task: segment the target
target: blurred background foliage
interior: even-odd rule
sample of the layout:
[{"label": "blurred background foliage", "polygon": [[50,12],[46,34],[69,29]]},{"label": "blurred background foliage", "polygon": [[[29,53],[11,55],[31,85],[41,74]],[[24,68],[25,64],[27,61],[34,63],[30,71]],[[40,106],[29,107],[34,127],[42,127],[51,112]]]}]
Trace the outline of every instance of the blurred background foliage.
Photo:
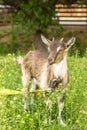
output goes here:
[{"label": "blurred background foliage", "polygon": [[[18,0],[15,1],[11,0],[0,0],[0,4],[9,5],[10,5],[13,7],[11,11],[12,18],[11,26],[8,28],[0,29],[0,52],[1,54],[12,53],[16,53],[20,52],[24,53],[31,49],[37,49],[46,50],[46,48],[42,42],[40,36],[41,33],[45,34],[51,41],[52,37],[59,38],[63,37],[65,38],[65,42],[67,42],[67,40],[73,36],[76,36],[76,43],[71,52],[71,54],[77,53],[77,51],[80,56],[83,56],[86,50],[87,44],[87,40],[86,36],[87,32],[86,30],[77,30],[77,31],[73,29],[69,30],[66,30],[56,22],[51,19],[55,16],[55,4],[58,3],[66,4],[69,6],[72,4],[76,3],[80,4],[87,3],[87,0],[41,0]],[[54,25],[54,29],[53,27]]]}]

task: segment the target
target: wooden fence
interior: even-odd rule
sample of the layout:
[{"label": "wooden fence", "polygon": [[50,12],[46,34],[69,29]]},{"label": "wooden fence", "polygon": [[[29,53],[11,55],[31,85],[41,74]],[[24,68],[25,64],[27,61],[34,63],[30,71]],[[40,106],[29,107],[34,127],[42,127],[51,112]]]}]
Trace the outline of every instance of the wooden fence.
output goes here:
[{"label": "wooden fence", "polygon": [[12,19],[11,13],[9,13],[9,11],[11,8],[11,7],[7,5],[8,6],[0,5],[0,26],[5,25],[9,25],[7,24],[11,23],[11,19]]},{"label": "wooden fence", "polygon": [[[68,5],[56,4],[55,9],[56,14],[55,18],[52,19],[56,20],[60,25],[62,25],[66,28],[74,28],[72,27],[76,28],[80,28],[87,29],[87,6],[85,5],[79,5],[75,4],[71,5],[71,7],[66,6]],[[11,11],[9,14],[9,9],[10,11],[12,7],[7,5],[8,6],[0,5],[0,25],[6,25],[10,23],[11,23],[12,18],[11,13]]]},{"label": "wooden fence", "polygon": [[70,6],[72,7],[69,7],[66,5],[57,4],[55,9],[56,13],[56,15],[54,19],[54,20],[58,21],[60,25],[62,25],[67,28],[74,28],[72,27],[76,28],[80,28],[87,29],[87,6],[85,5],[80,5],[74,4]]}]

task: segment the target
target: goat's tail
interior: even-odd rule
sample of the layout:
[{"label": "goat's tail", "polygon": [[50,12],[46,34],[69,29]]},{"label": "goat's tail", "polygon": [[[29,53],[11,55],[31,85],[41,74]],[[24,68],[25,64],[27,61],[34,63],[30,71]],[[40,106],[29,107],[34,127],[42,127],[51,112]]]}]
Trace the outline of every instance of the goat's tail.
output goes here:
[{"label": "goat's tail", "polygon": [[23,57],[19,56],[19,58],[18,56],[16,60],[18,64],[22,64],[23,60]]}]

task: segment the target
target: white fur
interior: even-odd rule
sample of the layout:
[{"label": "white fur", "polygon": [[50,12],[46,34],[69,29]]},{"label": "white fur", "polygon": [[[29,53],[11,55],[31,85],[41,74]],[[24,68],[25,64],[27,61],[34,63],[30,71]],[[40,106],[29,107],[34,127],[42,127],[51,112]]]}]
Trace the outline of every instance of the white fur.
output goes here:
[{"label": "white fur", "polygon": [[49,64],[45,63],[42,68],[41,73],[40,80],[39,84],[41,85],[39,85],[42,90],[43,90],[48,87],[47,80],[47,65]]},{"label": "white fur", "polygon": [[57,51],[58,53],[61,47],[60,46],[57,48]]},{"label": "white fur", "polygon": [[22,64],[23,60],[24,59],[20,56],[18,57],[17,58],[17,62],[18,64]]},{"label": "white fur", "polygon": [[67,67],[66,54],[63,59],[60,63],[54,64],[53,65],[53,71],[56,78],[60,77],[64,78],[65,74],[66,76],[67,71]]},{"label": "white fur", "polygon": [[61,47],[60,46],[57,48],[57,51],[58,53]]},{"label": "white fur", "polygon": [[22,78],[22,83],[25,88],[28,84],[29,82],[28,76],[23,75]]}]

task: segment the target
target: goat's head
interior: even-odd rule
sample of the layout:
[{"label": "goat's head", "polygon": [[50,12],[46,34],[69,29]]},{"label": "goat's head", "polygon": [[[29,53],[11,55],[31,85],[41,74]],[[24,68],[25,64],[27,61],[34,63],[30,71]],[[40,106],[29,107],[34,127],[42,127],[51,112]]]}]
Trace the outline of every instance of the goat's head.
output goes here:
[{"label": "goat's head", "polygon": [[63,38],[59,39],[61,40],[54,40],[54,39],[51,41],[46,38],[42,35],[41,34],[41,38],[44,43],[48,46],[49,55],[48,60],[48,64],[50,65],[54,63],[58,63],[63,59],[65,55],[71,47],[75,42],[75,37],[73,37],[66,43],[65,44]]}]

